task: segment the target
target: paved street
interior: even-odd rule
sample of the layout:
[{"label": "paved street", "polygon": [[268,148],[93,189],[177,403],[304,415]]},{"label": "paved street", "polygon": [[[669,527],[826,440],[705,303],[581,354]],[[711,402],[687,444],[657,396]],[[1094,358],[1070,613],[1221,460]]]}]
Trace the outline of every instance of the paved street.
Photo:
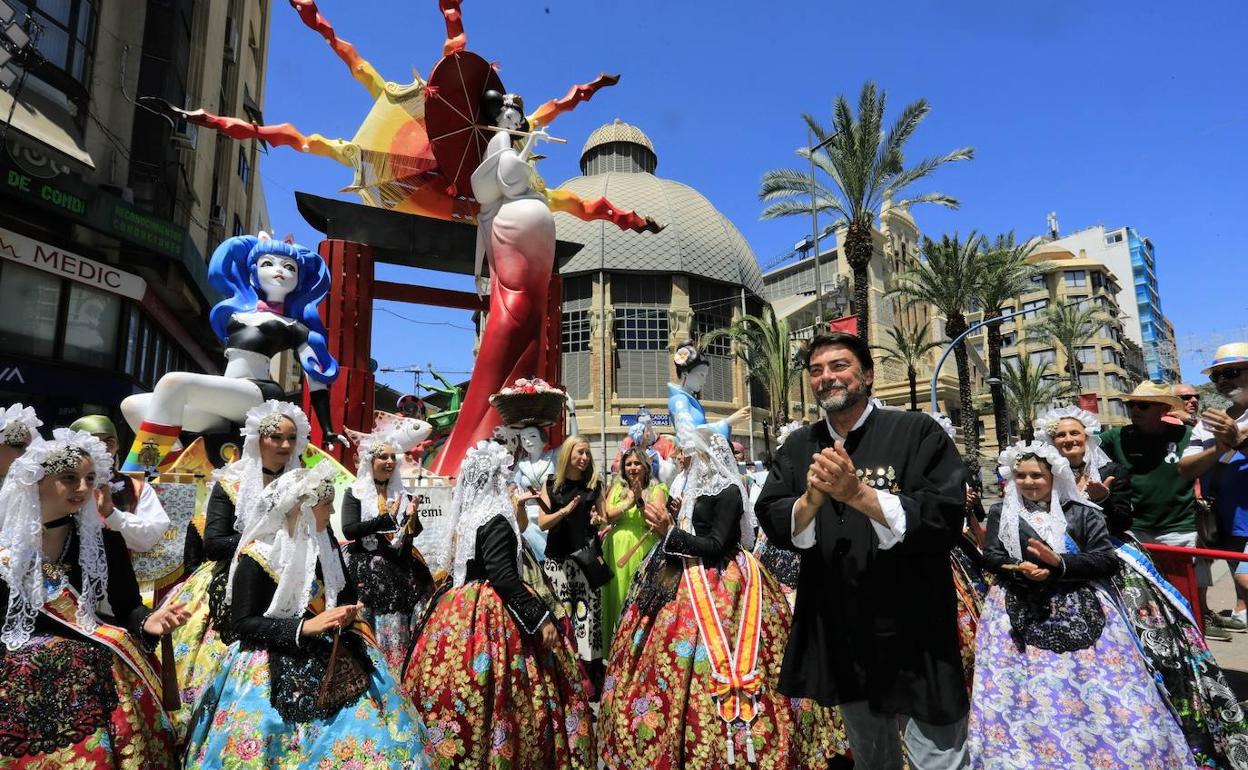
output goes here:
[{"label": "paved street", "polygon": [[[1232,640],[1228,642],[1209,640],[1210,648],[1217,661],[1225,671],[1229,683],[1242,702],[1248,699],[1248,633],[1232,634]],[[1235,599],[1233,581],[1225,563],[1219,563],[1214,566],[1214,576],[1215,584],[1209,592],[1209,601],[1214,611],[1233,608]]]}]

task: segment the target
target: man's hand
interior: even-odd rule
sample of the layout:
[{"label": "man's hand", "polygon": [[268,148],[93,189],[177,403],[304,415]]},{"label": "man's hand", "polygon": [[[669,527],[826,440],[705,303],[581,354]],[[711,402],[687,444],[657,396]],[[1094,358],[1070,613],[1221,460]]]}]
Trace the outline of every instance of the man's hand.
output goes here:
[{"label": "man's hand", "polygon": [[1227,451],[1237,446],[1240,442],[1239,430],[1235,420],[1224,411],[1219,409],[1208,409],[1201,415],[1201,420],[1214,436],[1220,450]]},{"label": "man's hand", "polygon": [[98,512],[102,518],[107,519],[114,511],[114,507],[110,489],[106,486],[94,490]]},{"label": "man's hand", "polygon": [[808,479],[809,485],[825,496],[843,503],[849,503],[861,493],[862,481],[857,475],[853,462],[844,449],[842,443],[838,441],[830,448],[826,448],[814,456]]}]

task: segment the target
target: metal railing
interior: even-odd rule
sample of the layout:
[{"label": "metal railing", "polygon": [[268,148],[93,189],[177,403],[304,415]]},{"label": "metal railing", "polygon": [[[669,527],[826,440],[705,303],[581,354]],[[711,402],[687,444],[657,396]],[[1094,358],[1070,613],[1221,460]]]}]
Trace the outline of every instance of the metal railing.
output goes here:
[{"label": "metal railing", "polygon": [[1248,553],[1199,548],[1180,547],[1161,544],[1144,544],[1144,548],[1150,553],[1158,570],[1188,601],[1198,622],[1203,619],[1203,607],[1200,600],[1201,588],[1198,584],[1195,572],[1195,558],[1202,558],[1240,562],[1248,560]]}]

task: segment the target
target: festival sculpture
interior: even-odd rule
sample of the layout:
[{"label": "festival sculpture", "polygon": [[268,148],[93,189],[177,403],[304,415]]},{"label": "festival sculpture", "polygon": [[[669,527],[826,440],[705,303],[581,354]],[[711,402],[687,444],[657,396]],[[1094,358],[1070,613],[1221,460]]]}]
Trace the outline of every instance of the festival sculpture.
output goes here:
[{"label": "festival sculpture", "polygon": [[226,366],[222,376],[180,371],[165,373],[152,392],[126,397],[120,408],[136,435],[122,468],[123,472],[154,469],[173,446],[182,430],[198,433],[221,430],[242,422],[247,411],[271,399],[281,399],[286,394],[270,375],[274,357],[287,350],[297,353],[306,376],[314,410],[327,442],[346,441],[333,429],[327,387],[337,377],[338,365],[326,346],[326,332],[317,310],[329,289],[329,275],[321,256],[297,244],[274,240],[263,232],[256,236],[238,236],[225,240],[213,253],[208,270],[211,285],[226,296],[210,310],[210,325],[225,345]]},{"label": "festival sculpture", "polygon": [[673,359],[680,382],[668,384],[669,398],[668,404],[672,422],[678,436],[686,435],[688,429],[704,425],[731,442],[731,428],[749,419],[751,411],[749,407],[742,407],[725,419],[708,424],[704,408],[699,400],[710,371],[710,362],[691,339],[679,343]]},{"label": "festival sculpture", "polygon": [[[255,139],[332,159],[354,169],[354,180],[345,190],[357,193],[366,204],[407,213],[478,224],[477,273],[488,258],[492,280],[489,313],[475,369],[455,427],[433,463],[434,472],[453,476],[467,448],[488,437],[498,420],[487,399],[506,384],[538,373],[544,345],[541,329],[554,262],[554,226],[551,212],[565,212],[587,221],[604,220],[637,233],[662,229],[651,219],[617,207],[604,197],[586,201],[570,192],[547,187],[532,167],[534,142],[550,139],[542,129],[559,115],[592,98],[599,89],[618,83],[618,77],[603,74],[591,82],[574,86],[561,98],[547,101],[526,117],[520,96],[506,92],[495,66],[466,48],[460,0],[439,0],[448,35],[439,61],[426,81],[417,76],[407,86],[388,81],[347,42],[340,39],[312,0],[290,0],[305,25],[319,33],[376,101],[351,140],[304,134],[291,124],[265,125],[197,110],[189,112],[154,100],[164,111],[237,139]],[[513,137],[523,141],[519,152],[512,147]]]},{"label": "festival sculpture", "polygon": [[670,486],[677,472],[677,464],[675,458],[676,445],[672,436],[660,434],[655,428],[653,414],[643,405],[638,408],[636,420],[620,443],[612,465],[612,471],[617,474],[621,472],[622,457],[633,447],[639,447],[644,450],[651,464],[652,477]]}]

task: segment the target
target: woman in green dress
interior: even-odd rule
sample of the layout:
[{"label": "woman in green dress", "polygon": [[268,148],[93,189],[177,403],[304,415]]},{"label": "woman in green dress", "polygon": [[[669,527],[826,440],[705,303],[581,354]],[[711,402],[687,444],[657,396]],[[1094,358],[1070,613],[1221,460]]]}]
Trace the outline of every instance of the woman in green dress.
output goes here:
[{"label": "woman in green dress", "polygon": [[612,486],[608,495],[605,510],[606,524],[609,528],[603,540],[603,556],[615,575],[602,589],[602,628],[604,653],[609,650],[616,625],[621,615],[633,576],[639,569],[646,555],[658,540],[648,528],[643,517],[644,506],[649,503],[666,507],[668,490],[664,484],[652,480],[650,461],[642,449],[634,447],[625,453],[622,464],[623,474]]}]

